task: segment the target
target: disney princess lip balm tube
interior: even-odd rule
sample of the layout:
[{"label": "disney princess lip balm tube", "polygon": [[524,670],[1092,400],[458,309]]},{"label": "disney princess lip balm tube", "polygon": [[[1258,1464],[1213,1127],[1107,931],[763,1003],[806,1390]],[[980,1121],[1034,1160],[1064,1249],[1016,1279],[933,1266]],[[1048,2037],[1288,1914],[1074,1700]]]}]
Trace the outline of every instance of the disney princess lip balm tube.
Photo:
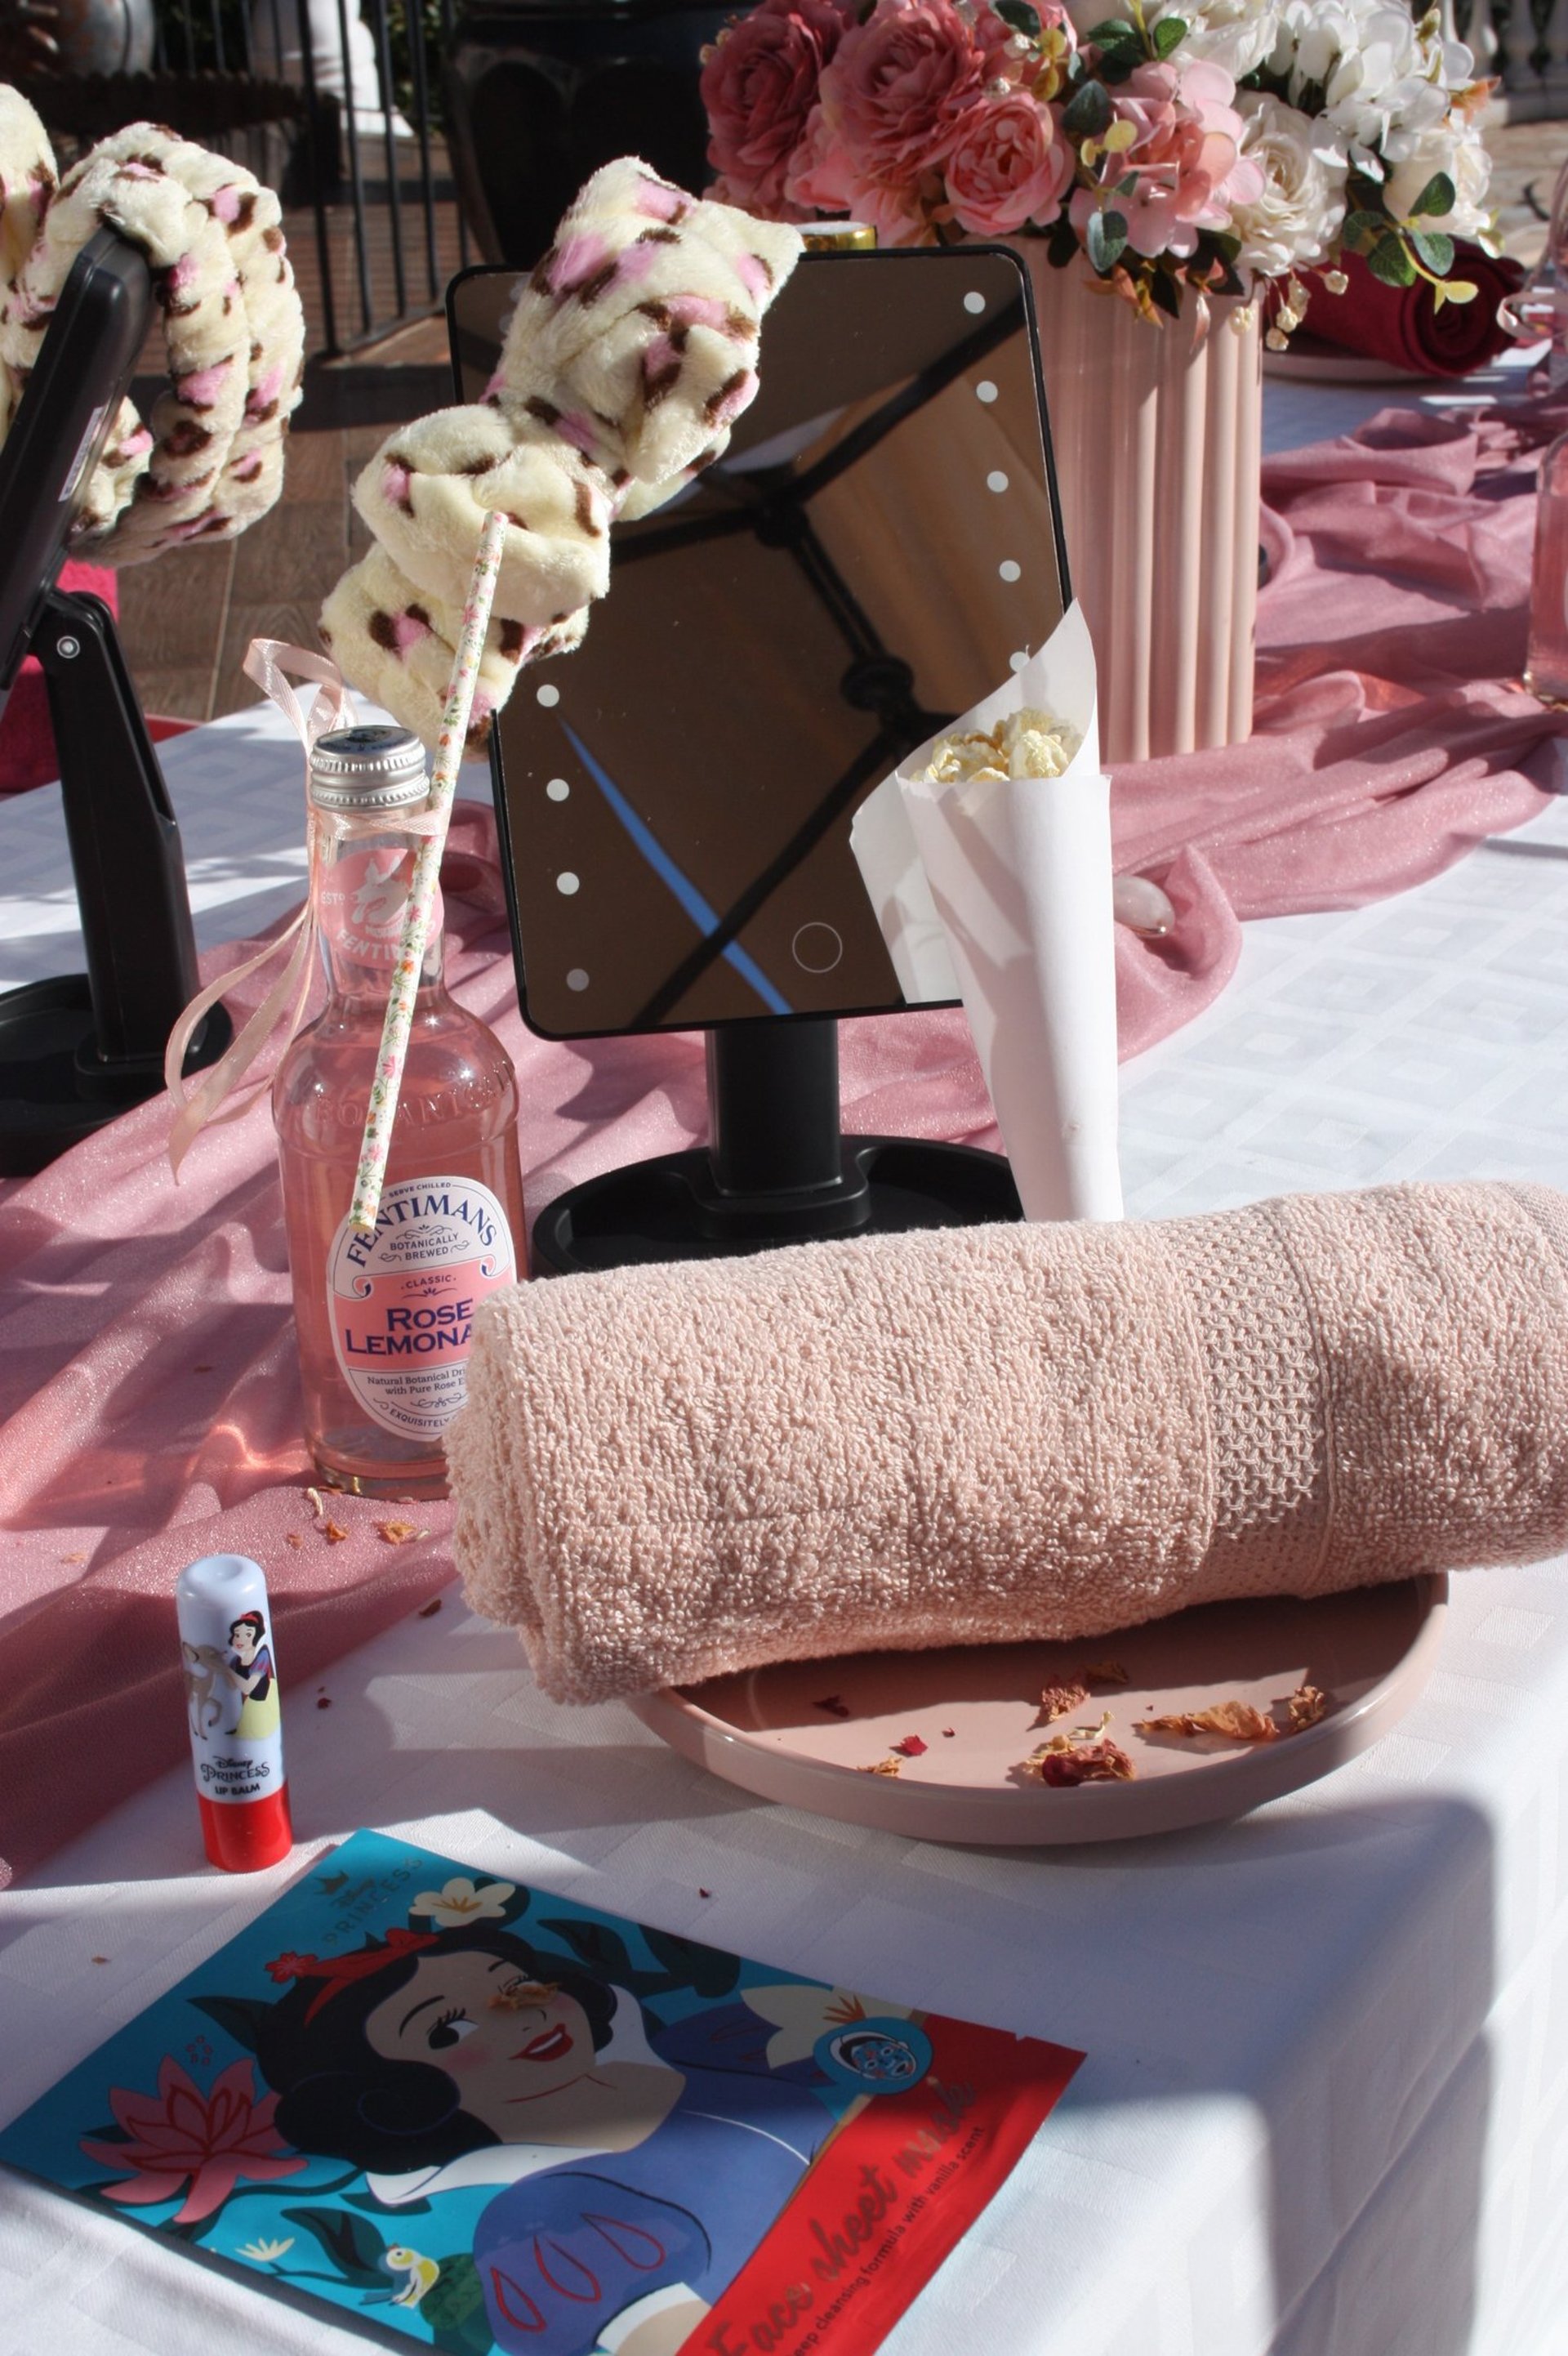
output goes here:
[{"label": "disney princess lip balm tube", "polygon": [[206,1852],[210,1863],[229,1872],[261,1869],[289,1855],[293,1837],[283,1758],[278,1681],[265,1578],[258,1563],[238,1555],[215,1555],[197,1559],[178,1574],[176,1595],[191,1748]]}]

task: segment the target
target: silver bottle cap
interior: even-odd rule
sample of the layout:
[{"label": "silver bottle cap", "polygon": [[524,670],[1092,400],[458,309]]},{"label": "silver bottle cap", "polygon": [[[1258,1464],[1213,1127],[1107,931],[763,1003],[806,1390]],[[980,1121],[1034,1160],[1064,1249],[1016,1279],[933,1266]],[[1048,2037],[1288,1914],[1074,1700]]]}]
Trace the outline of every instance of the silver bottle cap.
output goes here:
[{"label": "silver bottle cap", "polygon": [[328,733],[316,741],[310,760],[310,798],[315,807],[335,811],[362,813],[405,809],[426,799],[429,790],[425,750],[419,738],[407,729],[386,723],[367,723]]}]

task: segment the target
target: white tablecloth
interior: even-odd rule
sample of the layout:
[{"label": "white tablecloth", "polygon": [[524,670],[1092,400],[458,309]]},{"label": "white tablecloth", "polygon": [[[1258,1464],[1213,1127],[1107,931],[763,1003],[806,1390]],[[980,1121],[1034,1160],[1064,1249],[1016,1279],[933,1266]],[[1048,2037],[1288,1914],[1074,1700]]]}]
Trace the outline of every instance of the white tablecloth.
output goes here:
[{"label": "white tablecloth", "polygon": [[[303,1858],[360,1823],[380,1826],[500,1873],[837,1981],[1083,2047],[1090,2058],[1008,2186],[886,2343],[895,2356],[1562,2356],[1568,2308],[1568,1881],[1561,1814],[1568,1760],[1568,1565],[1459,1580],[1442,1669],[1399,1731],[1337,1775],[1237,1825],[1158,1842],[1033,1856],[914,1845],[754,1802],[668,1754],[624,1708],[568,1712],[537,1695],[512,1639],[467,1616],[455,1595],[336,1665],[321,1714],[298,1696],[286,1732]],[[1125,1169],[1135,1214],[1185,1213],[1291,1187],[1467,1174],[1561,1179],[1568,1125],[1568,806],[1413,893],[1358,913],[1250,925],[1235,983],[1204,1018],[1125,1072]],[[8,2117],[234,1932],[281,1887],[289,1869],[239,1882],[200,1869],[188,1776],[182,1769],[131,1802],[0,1903],[0,2115]],[[116,2221],[10,2179],[0,2195],[0,2351],[67,2356],[354,2355],[361,2338],[269,2300]],[[277,873],[238,842],[241,807],[262,807],[269,762],[297,828],[298,766],[251,721],[184,740],[167,759],[211,938],[252,924]],[[48,796],[0,809],[0,849],[12,889],[48,827]],[[7,980],[59,967],[37,932],[7,958]],[[45,864],[27,872],[34,894],[59,888]]]}]

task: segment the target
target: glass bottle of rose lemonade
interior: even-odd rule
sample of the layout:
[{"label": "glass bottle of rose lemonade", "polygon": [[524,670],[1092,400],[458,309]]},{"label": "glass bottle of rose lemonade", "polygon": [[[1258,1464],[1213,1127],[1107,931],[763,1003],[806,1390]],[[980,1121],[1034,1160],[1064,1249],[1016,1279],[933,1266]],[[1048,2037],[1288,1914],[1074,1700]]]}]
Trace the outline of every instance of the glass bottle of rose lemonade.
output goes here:
[{"label": "glass bottle of rose lemonade", "polygon": [[336,730],[317,741],[311,760],[311,883],[330,996],[323,1012],[285,1050],[272,1089],[309,1447],[324,1482],[367,1496],[433,1497],[445,1494],[444,1430],[464,1399],[472,1315],[483,1297],[514,1280],[524,1235],[514,1069],[487,1025],[455,1003],[443,985],[439,906],[421,978],[375,1237],[357,1237],[347,1221],[368,1097],[420,837],[407,824],[429,798],[423,748],[411,732],[383,724]]}]

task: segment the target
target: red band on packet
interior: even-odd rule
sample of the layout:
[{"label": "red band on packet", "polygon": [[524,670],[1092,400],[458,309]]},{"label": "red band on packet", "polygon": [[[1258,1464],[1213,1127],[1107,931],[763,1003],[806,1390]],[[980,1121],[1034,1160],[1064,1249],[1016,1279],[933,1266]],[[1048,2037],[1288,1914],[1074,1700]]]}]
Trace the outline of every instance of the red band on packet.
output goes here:
[{"label": "red band on packet", "polygon": [[679,2352],[689,2356],[870,2356],[1008,2176],[1084,2057],[1067,2049],[942,2017],[916,2014],[933,2051],[932,2069],[909,2093],[869,2096],[848,2113],[757,2249]]}]

